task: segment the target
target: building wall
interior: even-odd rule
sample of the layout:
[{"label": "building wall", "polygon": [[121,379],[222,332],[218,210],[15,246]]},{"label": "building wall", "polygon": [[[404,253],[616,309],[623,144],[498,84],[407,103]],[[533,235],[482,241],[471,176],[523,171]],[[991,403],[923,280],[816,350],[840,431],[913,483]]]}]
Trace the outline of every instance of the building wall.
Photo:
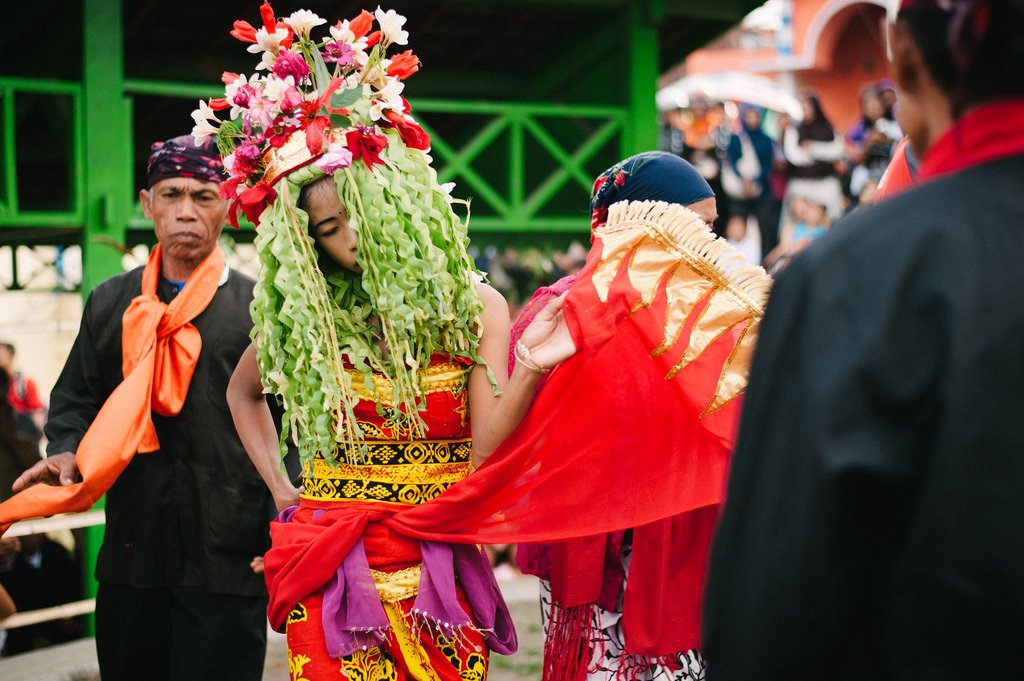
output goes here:
[{"label": "building wall", "polygon": [[859,112],[858,95],[862,88],[888,77],[888,63],[885,48],[885,9],[881,6],[882,0],[792,0],[792,58],[781,57],[773,47],[748,50],[733,46],[720,47],[712,46],[692,53],[685,62],[685,74],[711,73],[734,70],[745,71],[777,79],[781,73],[792,71],[798,95],[812,90],[819,95],[825,110],[836,127],[844,131],[857,120]]},{"label": "building wall", "polygon": [[880,79],[888,77],[888,64],[884,44],[884,14],[881,9],[870,5],[859,4],[842,11],[831,19],[819,41],[814,68],[797,73],[797,82],[804,90],[818,92],[827,114],[838,129],[845,132],[859,117],[859,94],[865,88],[874,86]]}]

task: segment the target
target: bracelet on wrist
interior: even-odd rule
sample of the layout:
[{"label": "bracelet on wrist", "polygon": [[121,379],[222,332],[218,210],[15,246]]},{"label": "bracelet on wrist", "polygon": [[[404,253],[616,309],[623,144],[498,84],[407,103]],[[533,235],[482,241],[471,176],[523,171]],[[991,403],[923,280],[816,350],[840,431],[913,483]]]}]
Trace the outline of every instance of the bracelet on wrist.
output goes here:
[{"label": "bracelet on wrist", "polygon": [[516,342],[514,353],[517,360],[521,364],[527,369],[534,372],[542,374],[548,373],[550,369],[542,366],[533,359],[528,348],[521,339]]}]

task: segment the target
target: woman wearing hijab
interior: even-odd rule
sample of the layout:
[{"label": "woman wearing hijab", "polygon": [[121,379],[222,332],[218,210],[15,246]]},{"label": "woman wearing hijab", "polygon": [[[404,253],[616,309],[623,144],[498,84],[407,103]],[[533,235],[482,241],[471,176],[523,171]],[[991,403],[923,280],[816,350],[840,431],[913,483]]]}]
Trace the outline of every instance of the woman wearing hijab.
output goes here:
[{"label": "woman wearing hijab", "polygon": [[811,197],[817,202],[827,207],[828,216],[832,221],[843,213],[843,194],[835,163],[844,157],[845,151],[842,137],[837,132],[825,114],[817,96],[810,94],[803,98],[804,118],[799,127],[797,135],[786,135],[784,139],[784,153],[789,166],[789,182],[786,193],[785,206],[795,196]]},{"label": "woman wearing hijab", "polygon": [[730,198],[730,224],[726,234],[735,241],[743,237],[749,217],[756,217],[761,237],[762,259],[778,244],[779,224],[779,213],[777,204],[771,192],[771,179],[774,163],[774,142],[763,130],[763,109],[752,105],[743,104],[740,109],[741,129],[730,137],[727,153],[727,168],[723,176],[723,185]]},{"label": "woman wearing hijab", "polygon": [[[622,530],[557,544],[521,544],[516,559],[522,571],[541,577],[541,600],[546,638],[544,678],[550,681],[623,678],[690,681],[704,678],[704,665],[699,648],[698,620],[704,570],[712,529],[718,514],[717,504],[634,530]],[[611,205],[626,201],[661,201],[686,207],[710,226],[717,217],[715,196],[707,182],[689,163],[670,153],[652,152],[630,157],[604,172],[595,182],[591,203],[593,231],[605,226]],[[635,538],[681,525],[686,524],[685,538],[661,557],[661,568],[676,569],[684,565],[690,566],[683,579],[673,584],[672,594],[650,589],[650,573],[660,571],[649,564],[636,574],[630,572]],[[573,274],[537,291],[513,323],[509,367],[515,366],[514,347],[523,331],[549,302],[568,291],[578,279]],[[658,429],[661,424],[639,422],[635,427]],[[579,438],[600,437],[596,434],[579,433]]]}]

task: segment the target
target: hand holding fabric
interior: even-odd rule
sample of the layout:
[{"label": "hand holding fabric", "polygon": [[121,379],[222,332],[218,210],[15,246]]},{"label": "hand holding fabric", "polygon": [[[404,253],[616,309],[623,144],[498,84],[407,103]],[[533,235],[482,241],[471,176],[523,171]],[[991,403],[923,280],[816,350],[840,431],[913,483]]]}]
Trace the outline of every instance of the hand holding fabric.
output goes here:
[{"label": "hand holding fabric", "polygon": [[531,359],[545,369],[552,369],[577,353],[577,347],[573,340],[562,309],[565,293],[548,302],[523,332],[521,339],[528,349]]},{"label": "hand holding fabric", "polygon": [[56,486],[65,486],[81,481],[81,476],[76,464],[74,452],[64,452],[59,454],[52,455],[38,462],[19,476],[12,485],[12,491],[19,492],[33,485],[41,483]]}]

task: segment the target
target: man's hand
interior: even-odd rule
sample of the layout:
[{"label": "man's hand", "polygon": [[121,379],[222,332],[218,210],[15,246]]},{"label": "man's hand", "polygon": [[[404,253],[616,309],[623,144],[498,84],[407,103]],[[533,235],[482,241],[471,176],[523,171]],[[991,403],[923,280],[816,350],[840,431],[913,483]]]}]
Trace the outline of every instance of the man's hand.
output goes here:
[{"label": "man's hand", "polygon": [[38,462],[16,479],[12,486],[12,490],[17,493],[35,484],[42,483],[57,486],[65,486],[81,481],[81,477],[75,461],[75,455],[70,451],[50,456]]}]

